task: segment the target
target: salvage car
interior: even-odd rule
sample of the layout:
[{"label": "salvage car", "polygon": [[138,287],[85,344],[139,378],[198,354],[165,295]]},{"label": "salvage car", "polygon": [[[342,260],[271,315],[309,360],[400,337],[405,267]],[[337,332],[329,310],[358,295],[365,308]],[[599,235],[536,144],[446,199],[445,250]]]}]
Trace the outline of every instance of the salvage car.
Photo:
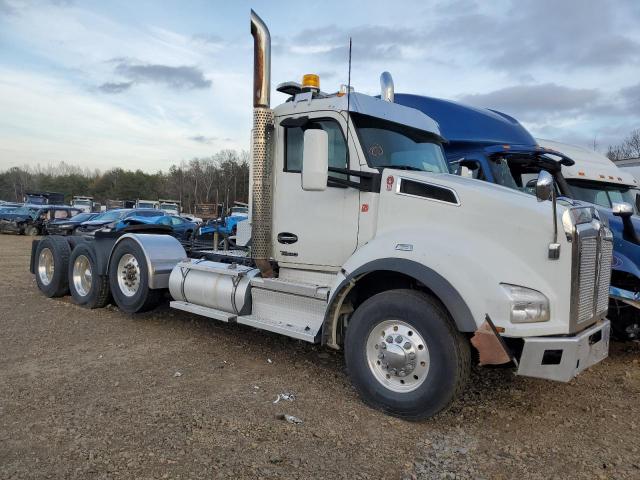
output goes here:
[{"label": "salvage car", "polygon": [[154,209],[140,208],[138,209],[119,209],[109,210],[100,214],[88,221],[83,222],[75,231],[76,234],[85,235],[87,234],[92,235],[98,230],[105,228],[113,228],[120,221],[131,216],[148,217],[154,217],[165,216],[165,211]]},{"label": "salvage car", "polygon": [[99,213],[88,213],[84,212],[67,219],[55,219],[49,222],[47,226],[47,233],[51,235],[73,235],[78,227],[85,222],[93,219],[99,215]]},{"label": "salvage car", "polygon": [[191,239],[198,226],[198,223],[189,221],[177,215],[149,216],[141,216],[137,214],[125,218],[117,223],[115,227],[116,232],[122,230],[129,226],[136,225],[163,225],[171,228],[170,234],[180,240],[186,241]]},{"label": "salvage car", "polygon": [[49,223],[56,219],[69,219],[81,212],[78,209],[66,206],[46,205],[41,206],[35,205],[25,205],[9,211],[0,213],[0,232],[7,233],[14,233],[33,236],[46,234]]}]

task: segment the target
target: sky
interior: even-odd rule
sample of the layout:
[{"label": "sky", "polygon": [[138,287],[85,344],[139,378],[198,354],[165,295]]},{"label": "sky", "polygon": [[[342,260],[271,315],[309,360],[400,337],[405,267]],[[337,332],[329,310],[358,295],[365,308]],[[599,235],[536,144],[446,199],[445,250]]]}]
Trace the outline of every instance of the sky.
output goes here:
[{"label": "sky", "polygon": [[[155,172],[195,157],[207,157],[222,149],[248,149],[251,123],[252,41],[249,31],[249,12],[252,7],[266,21],[272,35],[272,92],[281,81],[299,81],[304,73],[319,73],[323,91],[334,91],[347,82],[347,52],[349,37],[353,39],[352,84],[357,91],[378,95],[380,72],[387,70],[393,74],[396,92],[433,96],[503,111],[519,119],[535,136],[568,142],[604,151],[640,126],[640,0],[468,0],[283,2],[279,1],[157,0],[0,0],[0,170],[15,166],[56,165],[61,162],[101,170],[118,167]],[[282,94],[272,93],[272,107],[286,100]]]}]

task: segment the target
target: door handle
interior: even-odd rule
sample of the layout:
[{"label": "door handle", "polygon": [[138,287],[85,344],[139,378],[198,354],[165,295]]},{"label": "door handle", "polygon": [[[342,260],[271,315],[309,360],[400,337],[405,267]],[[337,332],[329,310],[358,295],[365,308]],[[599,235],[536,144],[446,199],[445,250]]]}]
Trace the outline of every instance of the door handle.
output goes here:
[{"label": "door handle", "polygon": [[287,232],[282,232],[278,234],[277,239],[279,243],[284,244],[292,244],[297,242],[299,238],[295,234]]}]

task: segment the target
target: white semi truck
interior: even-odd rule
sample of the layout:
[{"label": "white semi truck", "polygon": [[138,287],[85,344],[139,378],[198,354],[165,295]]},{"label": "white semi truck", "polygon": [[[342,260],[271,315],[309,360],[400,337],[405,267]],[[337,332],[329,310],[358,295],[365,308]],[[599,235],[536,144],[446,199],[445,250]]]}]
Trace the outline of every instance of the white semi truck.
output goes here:
[{"label": "white semi truck", "polygon": [[85,213],[92,213],[94,205],[93,197],[87,196],[73,196],[71,203],[71,206],[79,209]]},{"label": "white semi truck", "polygon": [[270,35],[265,23],[252,11],[251,30],[254,40],[254,85],[249,218],[237,232],[250,252],[189,251],[170,235],[131,233],[100,233],[85,242],[52,236],[34,244],[30,267],[42,292],[51,297],[70,293],[78,304],[93,308],[105,305],[110,295],[122,312],[133,313],[152,308],[168,289],[172,307],[224,322],[243,324],[344,351],[349,376],[365,402],[388,413],[410,419],[430,417],[448,406],[464,387],[470,373],[472,342],[482,363],[514,363],[518,374],[563,381],[607,357],[610,325],[606,318],[611,256],[611,234],[592,207],[579,208],[556,203],[551,176],[542,172],[536,185],[537,198],[518,191],[448,174],[438,125],[424,113],[393,103],[393,87],[389,74],[382,75],[382,99],[345,89],[333,94],[322,93],[316,76],[305,76],[303,84],[285,83],[277,89],[290,95],[287,101],[273,110],[270,106]]}]

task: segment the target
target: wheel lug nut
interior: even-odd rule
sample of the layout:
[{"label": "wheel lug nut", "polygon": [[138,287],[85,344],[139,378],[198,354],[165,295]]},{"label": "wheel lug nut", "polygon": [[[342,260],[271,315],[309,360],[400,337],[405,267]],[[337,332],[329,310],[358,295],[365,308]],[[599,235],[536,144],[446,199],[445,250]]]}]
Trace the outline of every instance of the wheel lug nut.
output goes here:
[{"label": "wheel lug nut", "polygon": [[392,336],[388,336],[386,339],[386,342],[389,343],[393,343],[393,338]]},{"label": "wheel lug nut", "polygon": [[381,345],[382,350],[383,349],[386,349],[387,348],[386,343],[383,342]]},{"label": "wheel lug nut", "polygon": [[400,336],[397,336],[395,340],[398,344],[402,343],[403,339],[404,340],[402,336],[398,335]]},{"label": "wheel lug nut", "polygon": [[383,353],[379,353],[378,356],[379,359],[383,359],[384,358],[384,354]]},{"label": "wheel lug nut", "polygon": [[409,350],[411,347],[411,343],[409,342],[405,342],[404,347],[404,349]]},{"label": "wheel lug nut", "polygon": [[413,359],[415,358],[415,354],[414,352],[410,352],[408,356],[409,356],[409,359]]},{"label": "wheel lug nut", "polygon": [[405,376],[405,373],[404,369],[401,369],[398,373],[399,376]]}]

